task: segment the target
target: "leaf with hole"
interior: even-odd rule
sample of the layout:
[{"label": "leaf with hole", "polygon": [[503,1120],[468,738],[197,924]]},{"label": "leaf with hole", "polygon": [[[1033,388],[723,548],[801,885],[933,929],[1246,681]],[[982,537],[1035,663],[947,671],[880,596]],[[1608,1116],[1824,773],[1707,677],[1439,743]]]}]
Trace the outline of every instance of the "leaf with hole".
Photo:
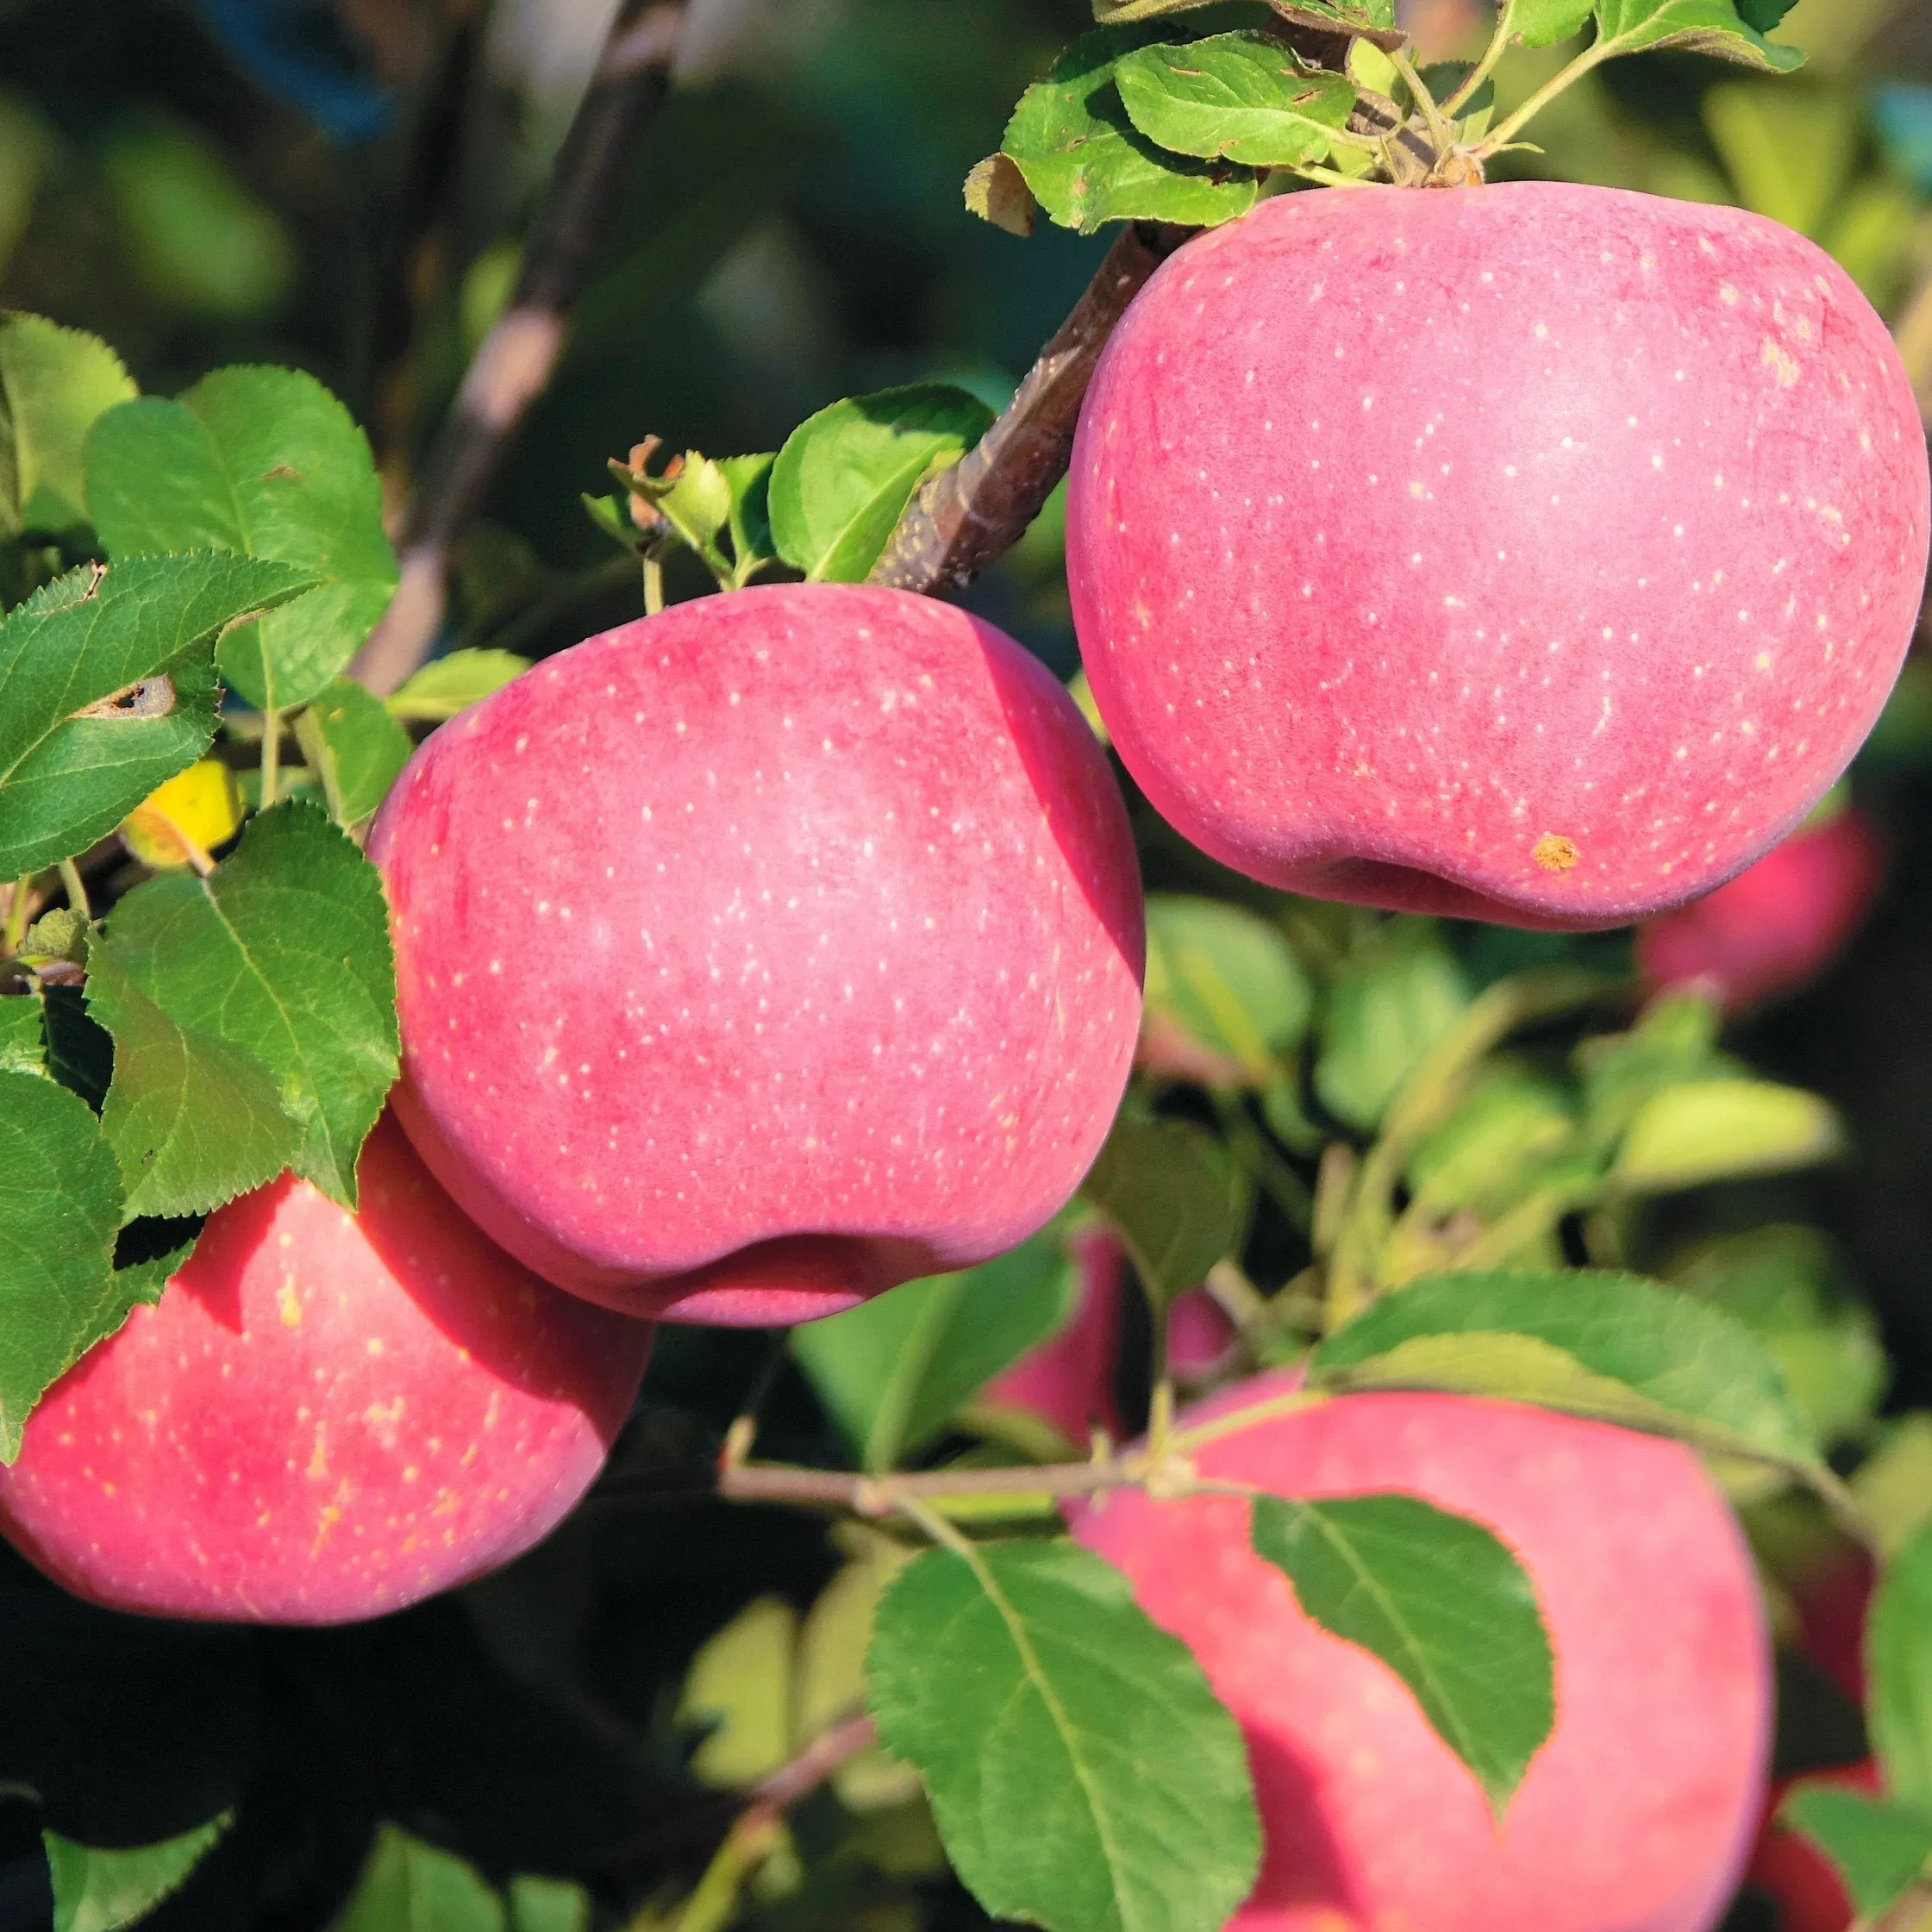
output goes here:
[{"label": "leaf with hole", "polygon": [[1406,1494],[1314,1499],[1257,1496],[1252,1504],[1251,1541],[1255,1552],[1288,1577],[1304,1613],[1326,1630],[1374,1654],[1403,1680],[1440,1737],[1472,1772],[1499,1819],[1554,1722],[1554,1665],[1549,1641],[1529,1579],[1511,1550],[1485,1526]]},{"label": "leaf with hole", "polygon": [[997,1259],[969,1270],[910,1282],[848,1311],[793,1329],[791,1349],[836,1423],[871,1470],[888,1469],[935,1436],[958,1409],[1001,1372],[1059,1329],[1071,1311],[1076,1290],[1074,1272],[1056,1226],[1041,1232]]},{"label": "leaf with hole", "polygon": [[1231,1252],[1238,1235],[1234,1167],[1221,1144],[1191,1123],[1122,1113],[1081,1189],[1082,1196],[1110,1217],[1123,1238],[1146,1291],[1160,1308],[1202,1283],[1210,1268]]},{"label": "leaf with hole", "polygon": [[356,1156],[398,1070],[394,972],[381,880],[353,841],[311,803],[290,800],[252,821],[237,851],[205,878],[172,875],[140,885],[116,907],[108,928],[114,956],[141,992],[180,1027],[240,1047],[266,1066],[299,1134],[291,1166],[343,1205],[354,1205]]},{"label": "leaf with hole", "polygon": [[161,783],[194,762],[213,737],[216,688],[211,644],[216,635],[242,616],[297,596],[312,578],[285,566],[204,554],[137,561],[101,572],[85,568],[68,573],[38,591],[0,621],[0,877],[12,878],[55,863],[102,838]]},{"label": "leaf with hole", "polygon": [[1346,77],[1306,66],[1285,43],[1259,34],[1235,32],[1179,45],[1157,45],[1132,51],[1117,60],[1113,72],[1120,97],[1136,130],[1165,149],[1208,159],[1220,159],[1260,168],[1293,168],[1324,159],[1357,103],[1355,88]]},{"label": "leaf with hole", "polygon": [[1192,1654],[1145,1616],[1119,1571],[1067,1541],[990,1541],[965,1554],[933,1549],[901,1570],[878,1602],[867,1660],[868,1701],[883,1746],[922,1772],[941,1836],[959,1875],[990,1915],[1065,1932],[1216,1932],[1250,1890],[1259,1865],[1260,1833],[1245,1748],[1233,1716],[1217,1702]]},{"label": "leaf with hole", "polygon": [[772,468],[768,488],[770,527],[779,556],[814,581],[861,582],[885,548],[901,516],[927,478],[960,459],[991,423],[994,413],[974,396],[948,385],[928,383],[840,401],[807,420],[789,437]]},{"label": "leaf with hole", "polygon": [[28,535],[72,535],[88,522],[82,458],[88,433],[101,413],[139,393],[116,353],[97,338],[36,316],[16,314],[0,318],[0,541]]},{"label": "leaf with hole", "polygon": [[1001,150],[1016,165],[1030,192],[1055,223],[1089,234],[1110,220],[1145,219],[1211,227],[1243,213],[1256,201],[1259,180],[1252,170],[1168,153],[1135,128],[1115,83],[1115,63],[1149,37],[1135,29],[1105,29],[1082,36],[1022,98],[1005,131]]},{"label": "leaf with hole", "polygon": [[280,561],[300,568],[311,585],[304,594],[224,638],[219,660],[222,676],[252,706],[287,710],[318,696],[349,660],[382,615],[395,588],[398,570],[381,521],[381,491],[366,436],[338,400],[310,376],[293,370],[246,366],[217,370],[173,403],[153,398],[124,404],[100,418],[88,441],[86,494],[95,525],[112,559],[206,549]]},{"label": "leaf with hole", "polygon": [[0,1071],[0,1462],[11,1462],[19,1453],[22,1429],[33,1404],[75,1359],[86,1337],[98,1331],[116,1294],[111,1266],[116,1234],[122,1217],[122,1187],[118,1166],[95,1116],[83,1100],[52,1081],[27,1072]]},{"label": "leaf with hole", "polygon": [[1426,1278],[1383,1297],[1317,1345],[1309,1360],[1308,1385],[1320,1390],[1433,1389],[1524,1402],[1679,1438],[1710,1451],[1763,1460],[1793,1472],[1820,1473],[1818,1454],[1764,1345],[1737,1321],[1697,1298],[1633,1275],[1578,1270],[1566,1272],[1475,1272]]},{"label": "leaf with hole", "polygon": [[91,947],[86,995],[90,1012],[114,1040],[114,1070],[100,1122],[121,1168],[126,1191],[125,1217],[203,1214],[277,1177],[296,1155],[298,1137],[267,1067],[248,1052],[215,1036],[179,1026],[142,993],[117,961],[112,943],[97,940]]},{"label": "leaf with hole", "polygon": [[345,828],[358,825],[375,812],[408,761],[413,748],[410,737],[383,703],[355,679],[338,678],[297,716],[296,733],[309,769],[321,783],[332,816]]},{"label": "leaf with hole", "polygon": [[1673,49],[1704,53],[1732,62],[1775,72],[1790,72],[1804,64],[1804,56],[1798,49],[1769,41],[1762,32],[1747,23],[1732,0],[1597,0],[1598,38],[1594,47],[1605,57],[1627,55],[1654,49]]}]

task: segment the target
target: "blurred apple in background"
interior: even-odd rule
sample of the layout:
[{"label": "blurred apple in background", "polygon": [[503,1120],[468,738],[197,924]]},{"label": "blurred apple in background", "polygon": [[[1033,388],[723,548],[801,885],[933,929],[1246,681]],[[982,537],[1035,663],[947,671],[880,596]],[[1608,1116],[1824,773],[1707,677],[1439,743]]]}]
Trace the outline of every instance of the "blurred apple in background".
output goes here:
[{"label": "blurred apple in background", "polygon": [[1798,990],[1830,967],[1851,940],[1880,892],[1885,858],[1872,822],[1854,806],[1848,806],[1798,831],[1752,866],[1704,898],[1643,922],[1635,939],[1637,967],[1650,989],[1701,980],[1715,985],[1727,1010],[1747,1010]]}]

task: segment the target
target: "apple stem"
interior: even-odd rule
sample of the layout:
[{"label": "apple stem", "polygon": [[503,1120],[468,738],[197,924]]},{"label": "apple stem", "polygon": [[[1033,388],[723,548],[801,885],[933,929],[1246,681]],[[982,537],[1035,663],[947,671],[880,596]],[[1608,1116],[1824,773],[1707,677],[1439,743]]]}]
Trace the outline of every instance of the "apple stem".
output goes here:
[{"label": "apple stem", "polygon": [[5,930],[5,942],[9,955],[16,954],[23,942],[28,924],[35,874],[30,872],[22,876],[12,886]]},{"label": "apple stem", "polygon": [[1386,181],[1351,177],[1338,171],[1314,165],[1294,168],[1289,171],[1298,177],[1321,185],[1335,188],[1362,189],[1386,185]]},{"label": "apple stem", "polygon": [[59,860],[59,872],[66,893],[69,908],[86,923],[92,924],[92,916],[88,895],[84,881],[72,858]]},{"label": "apple stem", "polygon": [[1516,135],[1548,104],[1607,59],[1614,50],[1602,37],[1564,68],[1485,139],[1477,150],[1478,159],[1485,161],[1514,143]]},{"label": "apple stem", "polygon": [[653,550],[644,554],[642,563],[643,593],[646,616],[656,616],[665,609],[664,570],[661,556]]},{"label": "apple stem", "polygon": [[1459,87],[1441,103],[1444,116],[1454,116],[1461,111],[1494,72],[1513,37],[1519,0],[1504,0],[1498,12],[1497,28],[1481,58]]},{"label": "apple stem", "polygon": [[1456,129],[1442,110],[1406,51],[1398,47],[1388,56],[1407,86],[1415,103],[1422,111],[1435,147],[1438,160],[1446,158],[1457,145]]}]

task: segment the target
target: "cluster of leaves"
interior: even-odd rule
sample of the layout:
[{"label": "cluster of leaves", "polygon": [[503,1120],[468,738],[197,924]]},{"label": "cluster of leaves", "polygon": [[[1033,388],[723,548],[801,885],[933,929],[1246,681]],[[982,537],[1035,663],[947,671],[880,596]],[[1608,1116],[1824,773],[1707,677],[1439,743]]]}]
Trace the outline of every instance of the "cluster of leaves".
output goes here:
[{"label": "cluster of leaves", "polygon": [[[1254,22],[1178,41],[1158,22],[1214,6],[1216,0],[1095,0],[1099,27],[1070,48],[1020,100],[998,152],[974,168],[965,188],[968,208],[1013,232],[1029,234],[1039,208],[1058,224],[1089,234],[1109,221],[1151,220],[1210,227],[1245,213],[1276,174],[1345,186],[1371,181],[1480,180],[1483,162],[1509,148],[1535,109],[1605,60],[1655,49],[1684,48],[1774,72],[1797,67],[1803,55],[1767,39],[1793,0],[1511,0],[1501,9],[1493,46],[1478,68],[1419,75],[1406,57],[1392,0],[1266,0]],[[1547,47],[1569,40],[1594,22],[1592,42],[1524,112],[1494,128],[1488,78],[1507,47]]]}]

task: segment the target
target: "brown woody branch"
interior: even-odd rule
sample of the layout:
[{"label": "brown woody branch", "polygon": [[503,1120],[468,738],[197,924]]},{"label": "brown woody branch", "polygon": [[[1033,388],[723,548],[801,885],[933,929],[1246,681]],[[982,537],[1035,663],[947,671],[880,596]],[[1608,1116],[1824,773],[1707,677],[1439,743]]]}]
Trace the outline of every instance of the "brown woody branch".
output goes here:
[{"label": "brown woody branch", "polygon": [[555,164],[508,306],[473,355],[451,414],[436,438],[400,535],[401,579],[389,610],[350,667],[352,674],[380,696],[393,691],[428,658],[441,623],[447,599],[446,576],[451,546],[482,504],[528,408],[549,384],[561,349],[567,320],[616,201],[634,143],[666,93],[689,0],[623,0]]},{"label": "brown woody branch", "polygon": [[1169,224],[1135,222],[1125,227],[1071,315],[1042,351],[1006,410],[960,462],[935,477],[913,502],[870,577],[875,584],[928,594],[962,588],[1018,541],[1068,467],[1079,413],[1102,349],[1129,305],[1158,266],[1196,231]]}]

